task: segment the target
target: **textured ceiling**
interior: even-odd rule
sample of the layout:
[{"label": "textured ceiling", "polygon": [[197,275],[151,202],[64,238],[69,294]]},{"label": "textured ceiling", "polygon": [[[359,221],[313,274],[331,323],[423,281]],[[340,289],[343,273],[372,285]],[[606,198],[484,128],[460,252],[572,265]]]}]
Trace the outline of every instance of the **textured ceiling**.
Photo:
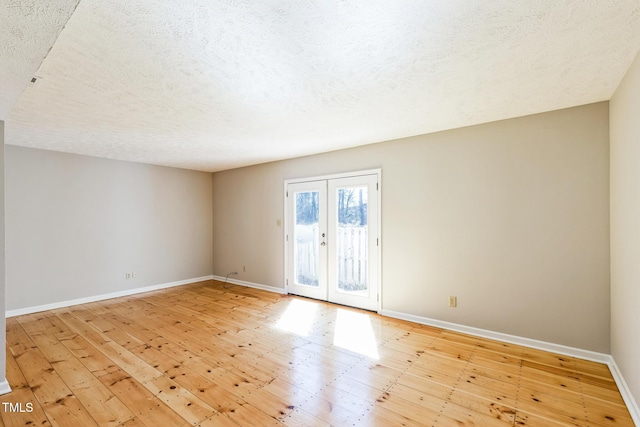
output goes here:
[{"label": "textured ceiling", "polygon": [[[584,104],[609,99],[640,48],[640,2],[636,0],[603,1],[511,0],[496,1],[268,0],[196,0],[185,2],[165,0],[81,0],[62,31],[63,17],[75,7],[74,1],[56,0],[35,20],[32,9],[20,7],[27,2],[9,0],[10,15],[0,18],[0,23],[22,33],[2,40],[1,52],[18,58],[15,71],[2,62],[0,114],[12,106],[5,125],[6,143],[125,160],[212,171],[332,150]],[[38,68],[37,63],[52,43],[52,48]],[[34,74],[39,77],[35,84],[29,83]]]},{"label": "textured ceiling", "polygon": [[52,0],[42,1],[0,0],[0,120],[6,119],[12,107],[28,84],[80,0]]}]

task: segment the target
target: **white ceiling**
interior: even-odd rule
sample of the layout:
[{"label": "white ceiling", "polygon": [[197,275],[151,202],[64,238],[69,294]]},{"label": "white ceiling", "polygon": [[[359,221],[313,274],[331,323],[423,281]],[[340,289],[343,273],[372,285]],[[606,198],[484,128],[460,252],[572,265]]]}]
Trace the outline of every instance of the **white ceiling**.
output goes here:
[{"label": "white ceiling", "polygon": [[212,171],[355,146],[595,102],[609,99],[640,48],[640,0],[531,1],[527,0],[461,1],[303,0],[137,0],[60,0],[36,1],[2,0],[0,15],[0,119],[6,119],[5,143],[125,160]]}]

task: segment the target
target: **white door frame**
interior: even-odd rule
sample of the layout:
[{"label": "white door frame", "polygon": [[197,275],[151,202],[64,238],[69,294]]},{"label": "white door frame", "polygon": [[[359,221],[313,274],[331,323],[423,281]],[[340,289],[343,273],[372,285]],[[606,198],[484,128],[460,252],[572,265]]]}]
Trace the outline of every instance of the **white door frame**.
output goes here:
[{"label": "white door frame", "polygon": [[382,265],[382,246],[383,242],[382,237],[382,199],[381,195],[382,189],[382,169],[374,169],[327,175],[288,179],[284,180],[283,187],[283,203],[284,221],[283,232],[284,254],[284,281],[283,286],[286,294],[289,293],[288,285],[289,277],[289,265],[291,261],[289,259],[287,238],[289,227],[289,222],[293,219],[289,218],[287,199],[287,190],[289,184],[344,178],[356,177],[368,175],[377,175],[378,188],[376,193],[377,201],[377,215],[378,219],[376,232],[378,237],[377,252],[377,296],[377,313],[381,313],[383,296]]}]

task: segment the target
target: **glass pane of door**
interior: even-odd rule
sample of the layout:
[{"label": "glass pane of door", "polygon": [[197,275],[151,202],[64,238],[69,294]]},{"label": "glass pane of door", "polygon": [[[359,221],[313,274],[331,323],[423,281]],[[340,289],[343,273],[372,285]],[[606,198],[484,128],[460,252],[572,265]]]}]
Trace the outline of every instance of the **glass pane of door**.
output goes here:
[{"label": "glass pane of door", "polygon": [[319,251],[320,236],[319,195],[319,191],[305,191],[303,192],[295,192],[295,214],[294,219],[295,223],[294,236],[295,247],[294,252],[295,278],[296,284],[317,287],[319,283],[320,256]]},{"label": "glass pane of door", "polygon": [[354,187],[340,187],[335,191],[337,212],[336,237],[337,277],[337,287],[340,292],[367,293],[368,289],[369,232],[368,221],[368,186],[356,186]]}]

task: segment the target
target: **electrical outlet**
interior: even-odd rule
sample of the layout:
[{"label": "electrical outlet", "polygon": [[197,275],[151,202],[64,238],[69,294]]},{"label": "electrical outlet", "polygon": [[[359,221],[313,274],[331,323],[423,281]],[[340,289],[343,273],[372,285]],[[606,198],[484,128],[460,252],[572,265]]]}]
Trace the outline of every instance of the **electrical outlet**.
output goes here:
[{"label": "electrical outlet", "polygon": [[137,277],[137,273],[136,272],[132,272],[131,275],[132,278],[136,278]]},{"label": "electrical outlet", "polygon": [[449,296],[449,307],[457,307],[457,297],[455,296]]},{"label": "electrical outlet", "polygon": [[131,279],[131,273],[127,272],[126,275],[126,279]]}]

